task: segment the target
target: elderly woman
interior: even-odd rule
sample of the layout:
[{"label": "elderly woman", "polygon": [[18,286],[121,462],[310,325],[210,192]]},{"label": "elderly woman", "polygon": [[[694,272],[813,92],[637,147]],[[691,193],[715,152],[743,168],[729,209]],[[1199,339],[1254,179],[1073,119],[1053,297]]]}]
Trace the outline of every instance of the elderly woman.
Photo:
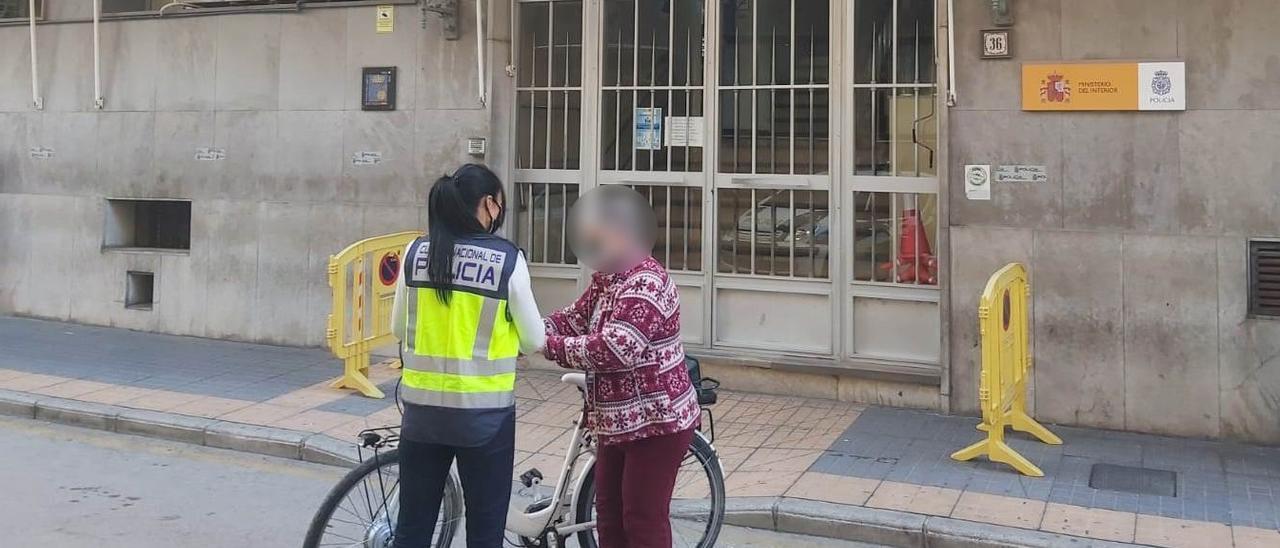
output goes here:
[{"label": "elderly woman", "polygon": [[671,499],[677,472],[699,423],[700,412],[687,369],[680,334],[680,309],[677,288],[662,266],[650,255],[655,239],[655,217],[648,203],[630,188],[605,186],[582,195],[570,216],[571,243],[581,262],[596,271],[587,290],[572,304],[544,319],[547,335],[544,355],[562,367],[586,371],[588,424],[598,443],[595,468],[597,533],[602,548],[669,548],[672,544],[669,516]]}]

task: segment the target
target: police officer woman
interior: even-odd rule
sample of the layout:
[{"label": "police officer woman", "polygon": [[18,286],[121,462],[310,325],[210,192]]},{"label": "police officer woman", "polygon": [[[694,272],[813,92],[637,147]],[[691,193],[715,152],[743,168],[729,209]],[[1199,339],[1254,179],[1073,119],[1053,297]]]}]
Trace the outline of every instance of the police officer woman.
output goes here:
[{"label": "police officer woman", "polygon": [[428,199],[429,234],[412,242],[405,252],[404,271],[397,284],[393,307],[393,329],[401,344],[403,359],[401,397],[405,402],[400,445],[400,504],[394,544],[396,548],[430,548],[441,505],[445,481],[455,458],[464,492],[468,548],[495,548],[502,547],[514,461],[515,405],[514,387],[517,354],[538,352],[546,337],[533,295],[526,262],[512,242],[495,235],[504,220],[504,193],[498,176],[482,165],[468,164],[435,182]]}]

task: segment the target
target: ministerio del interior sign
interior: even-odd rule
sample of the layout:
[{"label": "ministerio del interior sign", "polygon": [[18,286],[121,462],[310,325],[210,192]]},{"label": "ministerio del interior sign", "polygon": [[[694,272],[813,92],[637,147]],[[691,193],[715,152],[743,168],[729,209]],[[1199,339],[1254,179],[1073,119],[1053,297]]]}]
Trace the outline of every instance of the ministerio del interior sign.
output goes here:
[{"label": "ministerio del interior sign", "polygon": [[1184,62],[1079,62],[1075,63],[1029,63],[1022,66],[1022,109],[1029,111],[1186,111],[1185,68]]}]

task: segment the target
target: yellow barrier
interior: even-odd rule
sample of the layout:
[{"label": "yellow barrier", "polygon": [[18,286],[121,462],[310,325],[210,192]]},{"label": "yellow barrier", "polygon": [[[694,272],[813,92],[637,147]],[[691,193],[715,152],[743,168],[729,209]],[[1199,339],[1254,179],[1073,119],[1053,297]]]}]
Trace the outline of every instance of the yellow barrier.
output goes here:
[{"label": "yellow barrier", "polygon": [[330,349],[344,364],[342,376],[331,383],[332,388],[353,388],[370,398],[385,398],[384,394],[368,377],[370,354],[374,349],[395,342],[391,327],[391,315],[396,281],[402,269],[402,254],[405,247],[422,233],[402,232],[367,239],[352,244],[329,260],[328,273],[332,297],[332,309],[328,318],[326,337]]},{"label": "yellow barrier", "polygon": [[983,420],[979,428],[988,434],[985,439],[951,455],[953,459],[963,461],[985,455],[992,461],[1008,464],[1024,475],[1042,477],[1043,471],[1011,448],[1004,440],[1005,426],[1031,434],[1046,444],[1057,445],[1063,442],[1026,413],[1027,382],[1031,374],[1032,358],[1029,352],[1028,302],[1030,298],[1030,288],[1025,267],[1017,263],[1011,263],[995,273],[989,280],[981,297],[978,312],[980,327],[982,358],[979,397]]}]

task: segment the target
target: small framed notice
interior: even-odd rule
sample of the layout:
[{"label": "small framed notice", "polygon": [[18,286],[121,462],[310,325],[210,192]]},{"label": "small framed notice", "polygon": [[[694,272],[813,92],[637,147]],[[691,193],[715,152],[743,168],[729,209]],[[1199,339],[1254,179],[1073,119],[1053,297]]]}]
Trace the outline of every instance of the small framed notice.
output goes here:
[{"label": "small framed notice", "polygon": [[364,67],[362,71],[362,110],[369,111],[390,111],[396,109],[396,67]]},{"label": "small framed notice", "polygon": [[1010,31],[1007,29],[982,30],[982,46],[981,59],[997,59],[1008,58],[1012,56],[1010,38]]}]

